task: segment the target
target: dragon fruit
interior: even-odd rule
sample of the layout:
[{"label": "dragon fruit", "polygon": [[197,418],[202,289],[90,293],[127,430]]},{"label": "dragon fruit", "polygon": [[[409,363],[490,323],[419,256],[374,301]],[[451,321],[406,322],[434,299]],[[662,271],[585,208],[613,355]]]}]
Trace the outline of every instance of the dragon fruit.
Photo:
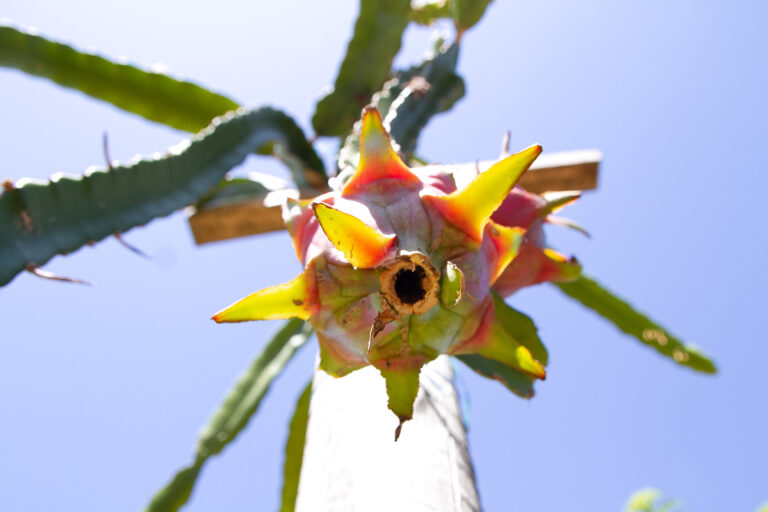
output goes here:
[{"label": "dragon fruit", "polygon": [[370,364],[377,368],[385,380],[390,407],[402,423],[412,417],[421,367],[441,354],[479,354],[537,379],[545,379],[544,362],[498,318],[497,309],[507,307],[500,297],[537,282],[575,278],[581,269],[576,262],[544,248],[542,225],[554,209],[568,201],[550,202],[513,186],[542,150],[537,144],[500,161],[458,190],[451,175],[423,168],[409,168],[396,153],[376,108],[368,107],[362,113],[360,161],[353,175],[338,188],[309,201],[287,200],[283,215],[304,271],[289,282],[255,292],[213,316],[218,323],[299,317],[315,326],[320,348],[320,367],[337,378]]}]

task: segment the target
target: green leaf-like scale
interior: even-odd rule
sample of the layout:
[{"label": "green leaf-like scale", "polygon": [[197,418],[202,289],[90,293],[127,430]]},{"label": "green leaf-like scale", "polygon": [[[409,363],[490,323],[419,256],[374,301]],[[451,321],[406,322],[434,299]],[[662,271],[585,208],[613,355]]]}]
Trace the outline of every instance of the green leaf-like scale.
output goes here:
[{"label": "green leaf-like scale", "polygon": [[253,111],[243,109],[216,119],[211,126],[189,140],[170,149],[165,155],[141,160],[107,170],[87,171],[83,177],[57,175],[49,182],[20,180],[16,188],[0,193],[0,285],[6,284],[29,264],[42,265],[59,253],[70,253],[88,243],[98,241],[116,232],[121,233],[197,201],[231,169],[241,163],[249,154],[266,145],[279,143],[289,153],[322,171],[322,164],[294,121],[284,113],[270,108],[263,108]]}]

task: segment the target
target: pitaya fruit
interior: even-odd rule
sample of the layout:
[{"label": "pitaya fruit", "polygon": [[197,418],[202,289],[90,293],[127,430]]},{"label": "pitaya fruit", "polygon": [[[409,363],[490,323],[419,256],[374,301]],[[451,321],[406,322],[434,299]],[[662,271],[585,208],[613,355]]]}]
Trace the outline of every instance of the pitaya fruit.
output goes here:
[{"label": "pitaya fruit", "polygon": [[[441,354],[480,354],[540,380],[546,377],[544,366],[532,353],[529,340],[515,339],[514,331],[497,317],[497,309],[509,307],[490,290],[495,285],[502,296],[537,282],[578,277],[579,265],[543,247],[542,223],[553,208],[543,198],[512,187],[542,151],[537,144],[500,161],[458,191],[451,175],[407,166],[393,148],[378,111],[370,106],[363,111],[360,147],[360,161],[354,174],[339,189],[306,201],[288,200],[283,215],[304,271],[293,281],[258,291],[213,316],[218,323],[299,317],[315,326],[320,347],[320,367],[337,378],[370,364],[376,367],[385,379],[390,409],[398,416],[401,424],[412,417],[421,367]],[[547,355],[540,345],[532,351],[541,354]]]}]

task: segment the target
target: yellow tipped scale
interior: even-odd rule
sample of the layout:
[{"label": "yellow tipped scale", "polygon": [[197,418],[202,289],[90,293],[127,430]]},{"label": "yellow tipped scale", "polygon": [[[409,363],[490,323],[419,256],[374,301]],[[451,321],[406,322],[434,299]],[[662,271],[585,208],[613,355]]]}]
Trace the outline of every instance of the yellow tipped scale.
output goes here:
[{"label": "yellow tipped scale", "polygon": [[556,212],[580,199],[582,194],[581,191],[567,191],[565,192],[559,192],[545,193],[545,198],[547,201],[542,207],[537,208],[536,217],[539,219],[544,218],[551,214]]},{"label": "yellow tipped scale", "polygon": [[212,317],[217,323],[228,322],[239,322],[255,320],[264,320],[296,318],[307,320],[311,317],[312,303],[306,276],[302,273],[291,281],[255,292],[217,313]]},{"label": "yellow tipped scale", "polygon": [[400,158],[392,147],[389,136],[383,126],[381,116],[376,108],[370,105],[364,108],[360,141],[360,160],[355,173],[344,186],[341,192],[341,196],[347,196],[360,191],[373,182],[387,178],[395,178],[401,180],[402,185],[409,184],[420,185],[421,181],[414,175]]},{"label": "yellow tipped scale", "polygon": [[517,255],[526,231],[524,228],[516,227],[508,227],[489,220],[488,223],[488,232],[498,252],[498,256],[496,264],[490,277],[490,284],[493,284]]},{"label": "yellow tipped scale", "polygon": [[523,372],[542,380],[546,378],[546,372],[542,364],[534,358],[529,349],[519,343],[513,339],[500,322],[494,321],[487,341],[475,349],[477,353],[487,358],[498,361],[506,365],[520,370]]},{"label": "yellow tipped scale", "polygon": [[385,379],[389,408],[397,415],[400,422],[395,432],[395,441],[398,440],[403,423],[413,418],[414,404],[419,388],[419,379],[420,367],[405,367],[407,368],[385,369],[380,369],[380,373]]},{"label": "yellow tipped scale", "polygon": [[550,248],[545,248],[543,251],[545,258],[557,269],[559,278],[558,281],[573,281],[581,276],[582,267],[580,263],[573,258],[570,258]]},{"label": "yellow tipped scale", "polygon": [[542,380],[546,378],[546,372],[542,363],[534,357],[530,349],[519,341],[508,331],[503,322],[499,317],[497,307],[487,308],[477,336],[469,345],[461,347],[453,353],[453,355],[472,354],[479,354],[485,357],[521,371],[534,377]]},{"label": "yellow tipped scale", "polygon": [[501,204],[520,177],[529,167],[542,151],[541,145],[534,145],[495,164],[486,171],[481,173],[466,187],[445,196],[425,196],[446,219],[464,232],[475,241],[481,242],[485,226],[493,213]]},{"label": "yellow tipped scale", "polygon": [[325,234],[335,247],[343,253],[349,263],[358,268],[370,268],[376,266],[384,257],[395,243],[396,235],[384,235],[376,229],[369,226],[356,217],[336,209],[323,203],[314,203],[312,206],[319,223]]}]

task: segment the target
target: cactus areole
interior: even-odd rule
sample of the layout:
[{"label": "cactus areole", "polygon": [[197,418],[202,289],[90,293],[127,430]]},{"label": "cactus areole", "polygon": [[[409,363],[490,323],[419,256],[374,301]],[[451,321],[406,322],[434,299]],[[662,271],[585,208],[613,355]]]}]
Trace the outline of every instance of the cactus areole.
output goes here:
[{"label": "cactus areole", "polygon": [[384,378],[391,409],[402,423],[412,417],[421,367],[441,354],[476,354],[510,367],[530,379],[545,379],[546,353],[537,338],[538,349],[503,318],[507,305],[499,298],[534,283],[577,278],[581,269],[578,263],[544,247],[542,225],[554,208],[568,201],[550,202],[514,186],[542,150],[537,144],[500,161],[458,190],[451,174],[408,167],[394,149],[377,110],[369,106],[363,111],[360,161],[354,174],[335,190],[308,201],[289,200],[284,206],[284,218],[304,271],[292,281],[253,293],[213,316],[218,323],[299,317],[315,326],[320,348],[320,368],[337,378],[368,365],[374,365]]}]

